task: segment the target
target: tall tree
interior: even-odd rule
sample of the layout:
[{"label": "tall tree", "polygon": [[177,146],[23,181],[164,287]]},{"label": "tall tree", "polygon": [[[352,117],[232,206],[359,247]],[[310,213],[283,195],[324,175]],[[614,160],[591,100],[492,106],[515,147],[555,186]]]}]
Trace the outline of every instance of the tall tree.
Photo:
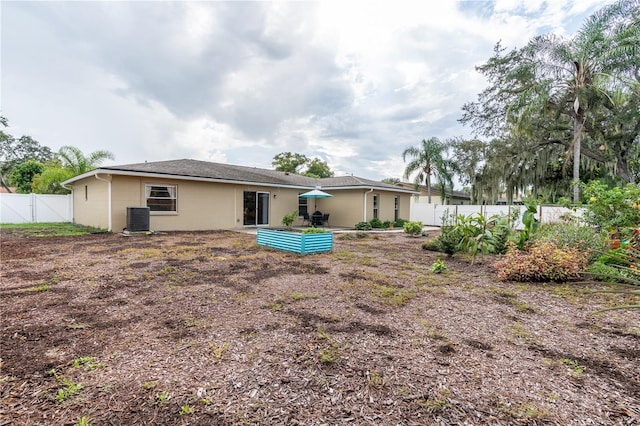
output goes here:
[{"label": "tall tree", "polygon": [[105,160],[109,159],[113,160],[114,156],[111,152],[104,150],[95,151],[86,156],[79,148],[72,146],[62,146],[58,152],[57,155],[62,162],[62,168],[70,172],[74,176],[80,175],[96,168],[102,164]]},{"label": "tall tree", "polygon": [[32,159],[15,165],[12,170],[9,179],[9,183],[16,188],[17,193],[27,194],[32,192],[32,181],[34,177],[44,171],[45,167],[41,162]]},{"label": "tall tree", "polygon": [[308,162],[308,158],[303,154],[287,152],[283,152],[278,154],[273,157],[272,165],[275,166],[275,170],[280,171],[292,173],[298,173],[300,168]]},{"label": "tall tree", "polygon": [[[477,69],[486,76],[491,85],[478,96],[478,102],[464,105],[462,122],[471,125],[477,133],[485,136],[526,142],[531,149],[520,151],[528,155],[527,164],[540,163],[540,153],[555,162],[558,146],[566,151],[573,164],[574,200],[578,200],[578,185],[581,168],[605,167],[622,179],[629,181],[629,157],[640,130],[640,119],[637,108],[638,78],[640,34],[638,27],[639,9],[637,0],[624,0],[603,8],[587,20],[579,32],[572,38],[559,37],[552,34],[536,37],[524,48],[506,53],[497,43],[493,58]],[[632,122],[621,127],[610,126],[609,122],[629,107],[634,110]],[[538,164],[530,169],[545,168]],[[617,143],[611,143],[611,138],[617,139]]]},{"label": "tall tree", "polygon": [[317,158],[315,158],[308,161],[306,171],[302,174],[309,177],[320,178],[324,178],[333,177],[334,174],[327,163]]},{"label": "tall tree", "polygon": [[[22,136],[17,139],[0,129],[0,185],[10,192],[9,178],[14,167],[19,164],[30,160],[34,160],[38,162],[44,163],[52,158],[53,154],[50,148],[41,145],[29,136]],[[0,126],[4,127],[8,127],[8,123],[6,117],[0,117]]]},{"label": "tall tree", "polygon": [[412,174],[416,173],[414,180],[414,184],[416,188],[424,183],[427,188],[428,198],[428,202],[431,203],[431,179],[435,174],[445,185],[441,185],[441,189],[447,184],[452,181],[452,176],[447,170],[447,161],[444,156],[447,148],[438,138],[433,137],[428,139],[423,139],[420,145],[415,147],[409,147],[402,152],[403,161],[407,162],[407,158],[410,159],[404,171],[404,178],[408,179]]}]

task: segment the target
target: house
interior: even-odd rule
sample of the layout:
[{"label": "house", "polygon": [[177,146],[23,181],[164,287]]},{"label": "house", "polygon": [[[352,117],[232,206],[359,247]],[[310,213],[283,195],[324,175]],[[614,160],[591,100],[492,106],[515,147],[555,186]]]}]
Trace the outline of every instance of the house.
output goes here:
[{"label": "house", "polygon": [[[72,188],[75,223],[120,231],[127,227],[127,213],[130,207],[149,207],[150,229],[160,231],[235,229],[245,227],[268,226],[274,227],[281,226],[282,216],[295,210],[300,214],[317,210],[330,214],[329,224],[333,227],[353,227],[356,223],[374,218],[392,221],[398,218],[409,218],[410,198],[416,191],[353,176],[316,179],[287,172],[186,159],[168,161],[150,162],[117,166],[101,167],[63,182],[65,186]],[[312,199],[300,199],[299,195],[315,188],[330,193],[332,198]]]},{"label": "house", "polygon": [[[469,193],[462,191],[457,191],[455,190],[451,191],[445,188],[445,198],[444,203],[441,197],[440,189],[432,185],[431,190],[431,203],[441,205],[471,205],[471,198]],[[428,197],[428,191],[426,186],[418,186],[419,198],[416,202],[427,203]],[[396,186],[406,189],[413,189],[416,187],[411,183],[401,182],[396,184]]]}]

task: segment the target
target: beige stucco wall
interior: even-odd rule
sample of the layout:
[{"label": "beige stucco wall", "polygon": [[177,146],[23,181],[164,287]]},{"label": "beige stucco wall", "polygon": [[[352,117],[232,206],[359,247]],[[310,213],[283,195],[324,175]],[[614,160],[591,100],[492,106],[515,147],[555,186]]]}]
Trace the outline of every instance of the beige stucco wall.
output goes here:
[{"label": "beige stucco wall", "polygon": [[108,183],[97,179],[93,176],[73,184],[73,209],[74,215],[73,222],[81,225],[92,226],[104,229],[108,229]]},{"label": "beige stucco wall", "polygon": [[[111,179],[111,209],[112,231],[119,232],[126,227],[126,219],[127,207],[146,206],[145,193],[145,184],[177,185],[177,213],[151,212],[150,219],[150,229],[158,231],[230,229],[243,228],[243,197],[245,191],[269,193],[269,227],[282,226],[281,222],[284,215],[298,209],[298,195],[308,189],[299,189],[205,182],[113,175]],[[353,190],[329,191],[334,197],[308,201],[308,210],[311,214],[316,209],[330,214],[330,226],[351,227],[364,219],[366,198],[366,220],[373,219],[373,195],[363,188]],[[74,206],[75,222],[104,228],[108,227],[108,184],[92,176],[74,183]],[[380,219],[394,221],[394,195],[400,196],[400,218],[409,219],[410,194],[381,191],[376,193],[380,196]],[[293,225],[300,225],[303,220],[297,219]],[[85,201],[85,184],[88,189],[88,196]]]}]

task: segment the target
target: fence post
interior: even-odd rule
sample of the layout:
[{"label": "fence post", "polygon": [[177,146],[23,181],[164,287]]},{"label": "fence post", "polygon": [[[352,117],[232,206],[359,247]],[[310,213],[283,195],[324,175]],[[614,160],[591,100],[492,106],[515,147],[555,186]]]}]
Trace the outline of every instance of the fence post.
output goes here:
[{"label": "fence post", "polygon": [[31,211],[30,223],[35,223],[37,218],[37,210],[35,194],[34,193],[30,193],[30,199],[29,197],[30,203],[30,213]]}]

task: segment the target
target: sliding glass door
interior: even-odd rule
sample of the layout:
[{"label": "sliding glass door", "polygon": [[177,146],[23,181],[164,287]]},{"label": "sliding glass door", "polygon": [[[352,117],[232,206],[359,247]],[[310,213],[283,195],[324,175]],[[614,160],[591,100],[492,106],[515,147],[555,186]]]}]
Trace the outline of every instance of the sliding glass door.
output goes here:
[{"label": "sliding glass door", "polygon": [[244,215],[243,224],[246,226],[254,226],[269,225],[269,192],[263,192],[245,191],[243,198],[243,207]]}]

